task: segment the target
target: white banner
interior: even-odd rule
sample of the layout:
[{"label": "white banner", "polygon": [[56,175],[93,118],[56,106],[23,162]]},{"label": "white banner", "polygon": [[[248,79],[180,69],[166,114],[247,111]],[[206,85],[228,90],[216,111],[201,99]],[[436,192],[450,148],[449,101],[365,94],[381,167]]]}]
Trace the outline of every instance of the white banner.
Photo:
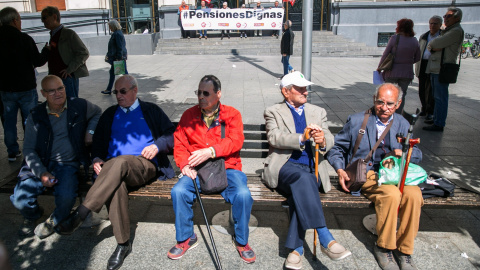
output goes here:
[{"label": "white banner", "polygon": [[225,30],[240,30],[273,29],[278,30],[282,29],[284,10],[281,8],[273,8],[264,10],[256,9],[212,9],[186,10],[182,11],[181,16],[182,25],[185,30],[208,30],[212,29]]}]

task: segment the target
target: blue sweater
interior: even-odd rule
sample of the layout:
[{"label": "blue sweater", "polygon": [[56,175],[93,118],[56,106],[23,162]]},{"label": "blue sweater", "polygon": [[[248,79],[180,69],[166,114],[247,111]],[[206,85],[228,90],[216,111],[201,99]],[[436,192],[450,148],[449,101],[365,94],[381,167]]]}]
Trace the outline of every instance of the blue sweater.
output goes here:
[{"label": "blue sweater", "polygon": [[[311,149],[311,143],[308,139],[305,143],[305,151],[299,151],[297,150],[293,151],[289,161],[306,165],[310,167],[312,166],[313,162],[313,157]],[[305,115],[305,111],[303,111],[301,115],[300,115],[291,108],[289,107],[292,113],[294,120],[296,131],[296,133],[301,134],[303,133],[307,125],[306,122]]]}]

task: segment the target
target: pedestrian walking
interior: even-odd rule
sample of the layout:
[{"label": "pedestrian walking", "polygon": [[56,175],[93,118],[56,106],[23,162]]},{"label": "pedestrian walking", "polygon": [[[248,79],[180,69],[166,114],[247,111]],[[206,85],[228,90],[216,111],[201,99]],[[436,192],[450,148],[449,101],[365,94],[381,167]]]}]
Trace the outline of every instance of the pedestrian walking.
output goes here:
[{"label": "pedestrian walking", "polygon": [[112,20],[108,22],[108,25],[112,34],[108,44],[108,50],[105,59],[105,61],[111,65],[109,73],[109,82],[106,90],[100,92],[103,94],[108,94],[109,96],[112,92],[112,89],[115,78],[114,61],[122,61],[123,59],[125,70],[125,74],[128,74],[126,63],[127,57],[127,52],[125,39],[121,29],[123,29],[117,20]]}]

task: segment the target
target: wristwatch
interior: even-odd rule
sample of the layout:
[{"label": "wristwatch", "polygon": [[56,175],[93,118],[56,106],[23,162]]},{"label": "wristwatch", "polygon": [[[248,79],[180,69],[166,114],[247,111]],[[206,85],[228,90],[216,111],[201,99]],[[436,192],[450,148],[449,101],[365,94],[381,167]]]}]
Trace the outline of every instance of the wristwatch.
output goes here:
[{"label": "wristwatch", "polygon": [[88,133],[92,135],[94,134],[94,130],[88,130]]}]

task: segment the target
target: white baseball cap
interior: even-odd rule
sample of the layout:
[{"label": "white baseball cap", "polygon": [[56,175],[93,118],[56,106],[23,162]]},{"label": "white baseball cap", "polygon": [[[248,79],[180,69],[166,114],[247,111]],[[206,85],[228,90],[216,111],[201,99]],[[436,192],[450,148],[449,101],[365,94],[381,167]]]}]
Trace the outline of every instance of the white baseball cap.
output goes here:
[{"label": "white baseball cap", "polygon": [[281,81],[281,86],[282,88],[289,85],[294,85],[300,87],[304,87],[309,86],[314,84],[306,79],[304,75],[300,72],[299,71],[295,71],[293,72],[288,74],[283,77]]}]

